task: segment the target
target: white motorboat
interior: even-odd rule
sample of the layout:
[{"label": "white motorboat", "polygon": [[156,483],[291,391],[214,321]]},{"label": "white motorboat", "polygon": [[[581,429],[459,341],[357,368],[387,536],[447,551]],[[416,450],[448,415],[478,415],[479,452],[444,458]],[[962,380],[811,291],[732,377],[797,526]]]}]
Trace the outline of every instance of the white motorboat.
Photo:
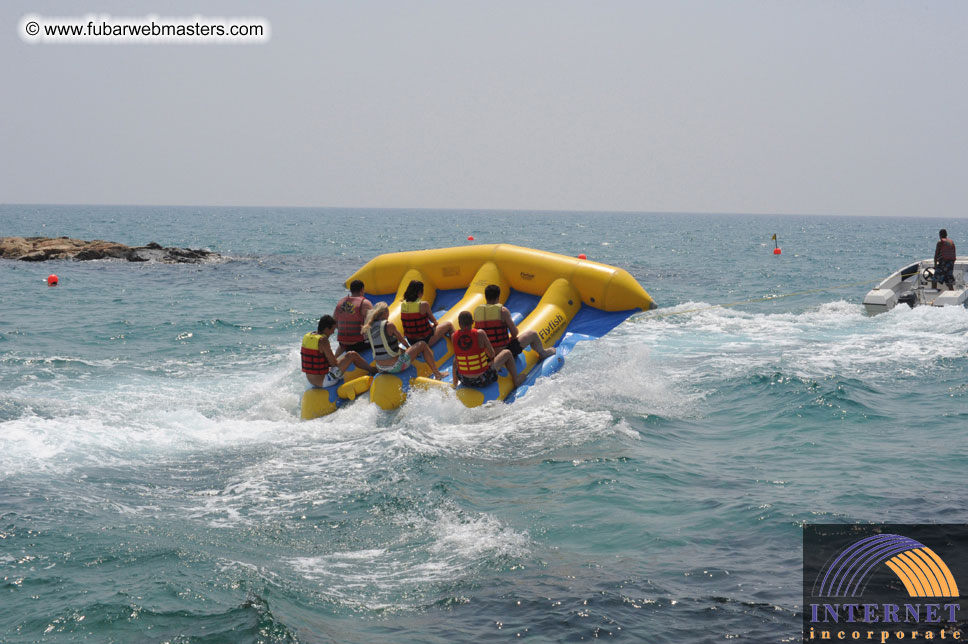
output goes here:
[{"label": "white motorboat", "polygon": [[968,301],[968,286],[965,281],[968,270],[968,257],[961,257],[956,260],[953,271],[954,283],[954,290],[950,290],[947,285],[932,282],[934,275],[934,260],[926,259],[908,266],[894,273],[867,293],[863,301],[867,314],[874,315],[891,310],[901,302],[913,308],[920,305],[939,306],[965,306]]}]

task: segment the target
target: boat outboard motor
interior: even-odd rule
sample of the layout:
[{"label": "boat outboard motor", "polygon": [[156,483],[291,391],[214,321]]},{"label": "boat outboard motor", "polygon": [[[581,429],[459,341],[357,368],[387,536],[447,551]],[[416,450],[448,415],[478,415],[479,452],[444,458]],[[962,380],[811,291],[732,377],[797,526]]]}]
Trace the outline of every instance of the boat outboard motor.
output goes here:
[{"label": "boat outboard motor", "polygon": [[906,303],[910,308],[914,308],[916,305],[916,295],[914,292],[902,293],[904,294],[899,295],[898,300],[899,303]]}]

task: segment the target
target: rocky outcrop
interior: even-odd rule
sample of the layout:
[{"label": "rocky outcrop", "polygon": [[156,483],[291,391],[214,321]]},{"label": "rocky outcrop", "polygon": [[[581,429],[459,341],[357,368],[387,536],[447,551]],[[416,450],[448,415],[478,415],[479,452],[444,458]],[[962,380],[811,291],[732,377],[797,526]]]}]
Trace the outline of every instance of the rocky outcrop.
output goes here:
[{"label": "rocky outcrop", "polygon": [[86,241],[64,237],[57,238],[35,237],[1,237],[0,242],[0,258],[28,261],[43,261],[57,259],[90,260],[101,259],[121,259],[134,262],[152,261],[166,263],[196,263],[219,258],[218,253],[203,250],[173,247],[165,247],[153,242],[144,246],[132,247],[117,243],[101,240]]}]

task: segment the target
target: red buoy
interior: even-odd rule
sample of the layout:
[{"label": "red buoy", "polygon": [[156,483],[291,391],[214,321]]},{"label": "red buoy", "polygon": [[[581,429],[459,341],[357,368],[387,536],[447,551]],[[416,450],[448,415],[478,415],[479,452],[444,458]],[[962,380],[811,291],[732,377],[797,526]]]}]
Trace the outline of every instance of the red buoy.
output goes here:
[{"label": "red buoy", "polygon": [[474,236],[470,235],[472,236],[468,236],[467,239],[469,241],[474,241]]},{"label": "red buoy", "polygon": [[50,287],[57,286],[59,281],[58,275],[54,274],[50,274],[47,279],[47,285]]},{"label": "red buoy", "polygon": [[780,255],[781,253],[781,249],[778,247],[776,247],[773,252],[774,255]]},{"label": "red buoy", "polygon": [[587,258],[586,254],[582,253],[577,256],[578,259],[586,260]]}]

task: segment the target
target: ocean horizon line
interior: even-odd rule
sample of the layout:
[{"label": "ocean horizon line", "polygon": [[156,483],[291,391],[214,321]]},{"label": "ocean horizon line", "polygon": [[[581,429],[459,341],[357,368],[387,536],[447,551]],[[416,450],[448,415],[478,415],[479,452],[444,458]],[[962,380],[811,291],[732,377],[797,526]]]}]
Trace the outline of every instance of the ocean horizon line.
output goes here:
[{"label": "ocean horizon line", "polygon": [[192,208],[226,210],[300,210],[375,212],[441,212],[461,214],[496,213],[545,215],[549,214],[665,216],[672,215],[686,215],[720,217],[746,216],[751,217],[796,217],[862,219],[934,219],[946,221],[968,219],[967,216],[863,214],[823,213],[712,211],[672,210],[615,210],[549,209],[465,207],[373,206],[308,206],[286,205],[221,205],[199,204],[143,204],[121,203],[114,204],[90,203],[12,203],[0,203],[0,207],[10,208],[19,207],[85,207],[108,208],[187,209]]}]

